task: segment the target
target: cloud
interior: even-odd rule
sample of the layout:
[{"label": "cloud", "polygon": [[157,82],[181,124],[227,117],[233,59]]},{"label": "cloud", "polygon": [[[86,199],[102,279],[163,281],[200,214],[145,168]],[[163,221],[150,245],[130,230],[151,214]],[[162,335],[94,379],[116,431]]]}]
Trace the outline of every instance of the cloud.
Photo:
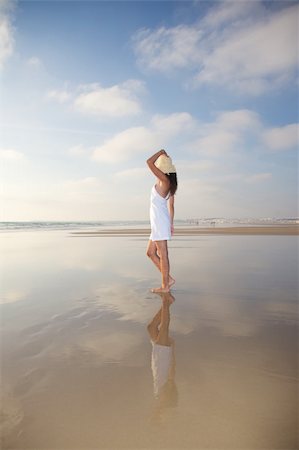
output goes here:
[{"label": "cloud", "polygon": [[128,181],[133,179],[135,183],[137,180],[142,180],[146,179],[149,173],[148,168],[144,167],[143,168],[139,167],[135,167],[137,168],[133,168],[125,170],[120,171],[115,173],[114,178],[118,181]]},{"label": "cloud", "polygon": [[86,156],[89,152],[90,151],[83,146],[81,145],[77,145],[68,149],[67,153],[71,156]]},{"label": "cloud", "polygon": [[253,111],[246,109],[231,111],[226,111],[219,113],[218,112],[217,123],[218,126],[223,127],[227,130],[240,132],[248,129],[258,128],[260,125],[260,121],[258,115]]},{"label": "cloud", "polygon": [[[188,217],[188,218],[196,216],[199,212],[201,216],[212,216],[218,213],[219,215],[219,204],[224,210],[225,206],[223,200],[225,197],[225,189],[218,183],[212,179],[204,180],[196,177],[196,174],[189,174],[189,177],[185,179],[181,179],[180,174],[179,175],[178,192],[175,209],[176,209],[176,217],[180,218],[184,217]],[[193,202],[193,208],[189,205]]]},{"label": "cloud", "polygon": [[203,124],[200,128],[200,136],[189,144],[189,149],[201,154],[206,154],[210,156],[218,156],[228,154],[237,150],[241,149],[245,142],[245,135],[248,133],[254,134],[260,132],[261,124],[257,114],[249,110],[238,110],[234,111],[219,112],[215,121],[210,123]]},{"label": "cloud", "polygon": [[128,80],[120,84],[108,87],[104,87],[97,83],[81,85],[69,90],[68,82],[63,89],[54,89],[47,92],[46,98],[62,103],[70,102],[74,110],[83,114],[100,118],[115,118],[135,115],[141,112],[142,108],[140,100],[140,96],[146,92],[144,83],[138,80]]},{"label": "cloud", "polygon": [[114,163],[122,162],[131,158],[137,154],[149,151],[158,145],[158,141],[152,132],[145,127],[132,127],[121,132],[109,139],[102,145],[94,149],[93,154],[93,159],[99,162]]},{"label": "cloud", "polygon": [[68,196],[78,198],[77,196],[87,197],[85,195],[97,194],[101,189],[103,185],[100,180],[95,177],[85,177],[85,178],[74,180],[69,180],[65,181],[62,185],[63,192]]},{"label": "cloud", "polygon": [[202,159],[198,161],[194,160],[190,161],[182,160],[176,160],[176,166],[179,172],[181,173],[183,172],[187,174],[190,172],[203,172],[212,170],[216,166],[215,165],[214,161]]},{"label": "cloud", "polygon": [[211,155],[216,155],[226,154],[230,152],[235,149],[236,145],[240,140],[240,137],[235,133],[215,128],[215,132],[211,131],[205,136],[195,141],[192,146],[193,149],[200,153],[203,153]]},{"label": "cloud", "polygon": [[[192,156],[201,155],[204,159],[200,165],[196,164],[197,170],[205,170],[212,165],[212,160],[230,156],[228,163],[232,160],[232,155],[244,155],[248,149],[248,141],[253,149],[258,149],[258,143],[262,140],[269,149],[286,149],[296,145],[298,134],[298,124],[291,124],[281,128],[266,130],[258,114],[250,110],[242,109],[240,110],[218,112],[213,122],[201,123],[186,112],[176,113],[168,115],[156,115],[152,117],[147,127],[135,127],[129,128],[109,138],[100,145],[89,150],[94,160],[112,164],[124,162],[139,155],[144,155],[162,147],[176,149],[178,140],[183,138],[185,150]],[[73,151],[84,154],[80,148]]]},{"label": "cloud", "polygon": [[282,151],[292,149],[297,147],[298,145],[299,128],[299,124],[290,124],[285,126],[281,127],[272,128],[264,131],[262,135],[262,139],[264,143],[270,150],[275,151]]},{"label": "cloud", "polygon": [[291,73],[298,63],[296,45],[294,45],[294,38],[297,32],[297,25],[298,5],[266,16],[255,23],[251,23],[232,31],[224,39],[221,32],[212,44],[207,46],[206,56],[202,60],[202,66],[195,78],[196,83],[200,84],[207,83],[226,84],[226,83],[248,93],[259,94],[274,84],[282,82],[286,72]]},{"label": "cloud", "polygon": [[152,126],[156,131],[156,132],[168,137],[171,136],[176,135],[181,132],[191,131],[196,126],[196,122],[189,113],[185,112],[175,113],[166,116],[158,114],[154,116],[151,121]]},{"label": "cloud", "polygon": [[145,69],[165,73],[181,70],[187,73],[188,86],[197,87],[207,84],[223,86],[230,89],[236,89],[242,93],[258,95],[267,90],[285,84],[295,75],[295,70],[298,63],[296,40],[298,33],[298,5],[292,5],[278,11],[267,10],[263,4],[258,2],[223,2],[218,6],[212,6],[204,17],[191,25],[178,26],[170,28],[161,27],[155,30],[147,29],[140,30],[134,35],[133,42],[138,64]]},{"label": "cloud", "polygon": [[151,151],[155,148],[161,147],[165,147],[173,137],[187,130],[189,126],[193,125],[193,118],[187,113],[175,113],[167,116],[159,115],[155,115],[152,119],[148,127],[135,127],[129,128],[119,133],[107,140],[101,145],[93,150],[93,159],[100,162],[113,163],[117,163],[125,161],[139,154],[145,154]]},{"label": "cloud", "polygon": [[12,16],[11,12],[13,11],[15,2],[10,2],[3,0],[0,3],[0,70],[2,70],[8,58],[13,54],[14,46],[14,29],[12,23]]},{"label": "cloud", "polygon": [[[146,127],[142,126],[128,128],[108,138],[97,146],[87,149],[80,145],[70,149],[69,154],[77,156],[92,154],[92,159],[99,162],[115,164],[124,162],[141,155],[146,155],[154,149],[165,148],[177,148],[179,138],[183,140],[185,149],[192,153],[216,157],[236,151],[244,147],[247,134],[256,135],[261,131],[262,125],[257,114],[252,111],[243,109],[242,110],[219,112],[214,121],[209,123],[200,123],[188,113],[180,112],[167,115],[158,114],[153,116]],[[195,166],[199,170],[204,170],[208,164],[205,160]],[[212,162],[207,162],[211,166]]]},{"label": "cloud", "polygon": [[29,58],[26,62],[28,66],[34,68],[34,69],[38,69],[38,68],[42,67],[42,63],[41,59],[35,56]]},{"label": "cloud", "polygon": [[244,177],[245,178],[241,177],[248,183],[256,183],[264,181],[269,180],[272,178],[272,173],[267,172],[265,173],[259,173]]},{"label": "cloud", "polygon": [[154,32],[148,29],[139,30],[133,37],[133,42],[138,59],[138,63],[141,67],[162,72],[169,72],[175,69],[181,69],[191,65],[192,67],[197,62],[199,50],[199,44],[201,40],[202,32],[195,27],[181,25],[176,27],[167,29],[163,26]]},{"label": "cloud", "polygon": [[244,18],[248,18],[249,15],[256,14],[262,12],[260,7],[259,2],[243,1],[245,2],[231,1],[227,1],[223,2],[219,2],[218,5],[207,12],[202,21],[202,26],[209,29],[222,26],[222,25],[230,23],[233,21],[239,20]]},{"label": "cloud", "polygon": [[77,96],[74,102],[75,109],[80,112],[86,114],[101,117],[121,117],[135,115],[141,112],[142,108],[138,97],[144,90],[144,85],[141,81],[135,80],[129,80],[121,84],[105,88],[97,84],[86,85],[80,87],[84,92]]},{"label": "cloud", "polygon": [[71,93],[65,90],[52,90],[47,93],[47,98],[53,100],[54,100],[60,103],[64,103],[70,100],[71,98]]},{"label": "cloud", "polygon": [[24,158],[24,154],[18,151],[11,149],[0,149],[0,159],[10,161],[19,161],[23,159]]}]

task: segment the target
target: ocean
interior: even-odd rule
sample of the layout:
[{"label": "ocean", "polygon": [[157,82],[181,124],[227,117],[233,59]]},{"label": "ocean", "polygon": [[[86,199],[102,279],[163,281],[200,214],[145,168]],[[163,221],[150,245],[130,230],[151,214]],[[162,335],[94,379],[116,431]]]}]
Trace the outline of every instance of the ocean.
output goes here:
[{"label": "ocean", "polygon": [[[51,230],[75,230],[119,228],[148,228],[150,224],[148,220],[142,221],[143,220],[136,221],[131,220],[127,221],[4,221],[0,222],[0,231],[29,231],[38,230],[42,231]],[[180,220],[175,220],[175,227],[210,227],[249,226],[272,226],[285,224],[286,225],[293,225],[299,223],[299,218],[279,218],[275,217],[261,218],[212,218],[196,218]]]}]

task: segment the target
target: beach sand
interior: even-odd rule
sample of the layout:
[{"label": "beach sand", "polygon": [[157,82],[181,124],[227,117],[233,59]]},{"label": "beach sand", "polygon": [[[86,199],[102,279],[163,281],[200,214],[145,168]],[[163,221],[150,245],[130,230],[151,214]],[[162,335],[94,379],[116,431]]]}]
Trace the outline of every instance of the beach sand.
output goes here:
[{"label": "beach sand", "polygon": [[156,398],[151,367],[152,348],[147,326],[161,307],[161,297],[150,292],[150,288],[160,285],[159,273],[145,254],[148,230],[111,230],[106,234],[97,232],[26,232],[4,233],[0,235],[3,267],[3,282],[1,300],[1,370],[2,379],[1,449],[85,449],[247,449],[298,449],[298,421],[297,390],[298,386],[297,347],[298,316],[297,311],[297,239],[293,228],[276,227],[265,234],[266,228],[249,228],[238,229],[178,230],[169,245],[171,271],[177,281],[172,291],[175,301],[170,307],[169,332],[174,341],[175,368],[173,389]]},{"label": "beach sand", "polygon": [[[205,227],[176,227],[174,236],[186,236],[215,235],[299,235],[299,225],[289,225],[260,226],[249,226]],[[94,231],[76,231],[71,234],[75,235],[104,236],[128,236],[132,235],[139,236],[150,236],[150,229],[144,228],[114,228],[112,229],[107,229]]]}]

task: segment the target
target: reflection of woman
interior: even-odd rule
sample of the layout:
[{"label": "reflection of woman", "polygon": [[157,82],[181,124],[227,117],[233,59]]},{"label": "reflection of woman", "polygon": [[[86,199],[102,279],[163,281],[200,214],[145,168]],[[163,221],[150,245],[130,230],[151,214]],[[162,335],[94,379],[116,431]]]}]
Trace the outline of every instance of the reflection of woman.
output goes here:
[{"label": "reflection of woman", "polygon": [[175,365],[174,340],[169,337],[169,331],[170,317],[169,308],[175,298],[169,293],[161,294],[162,298],[162,306],[147,327],[152,343],[152,357],[151,364],[153,376],[154,388],[154,392],[156,403],[154,414],[155,419],[161,419],[162,412],[168,407],[173,407],[177,405],[177,390],[175,382]]},{"label": "reflection of woman", "polygon": [[168,292],[175,281],[170,275],[168,253],[167,241],[170,240],[173,232],[174,206],[174,195],[177,189],[177,179],[176,170],[172,163],[171,159],[164,150],[160,150],[146,161],[150,169],[157,178],[156,184],[153,187],[151,193],[150,219],[151,225],[151,233],[147,249],[147,254],[152,260],[162,274],[162,286],[153,290],[153,292],[161,293]]}]

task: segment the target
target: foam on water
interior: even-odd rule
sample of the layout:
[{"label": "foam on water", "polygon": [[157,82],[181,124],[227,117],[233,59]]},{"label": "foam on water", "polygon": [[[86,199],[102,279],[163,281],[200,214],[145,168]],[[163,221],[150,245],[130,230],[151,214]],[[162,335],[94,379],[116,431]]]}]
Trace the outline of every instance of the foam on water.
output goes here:
[{"label": "foam on water", "polygon": [[[6,221],[0,222],[0,231],[55,230],[65,230],[103,228],[142,228],[149,227],[149,221],[135,221],[130,221]],[[299,218],[279,218],[275,217],[255,218],[241,218],[209,217],[207,218],[196,218],[180,220],[175,220],[175,226],[196,226],[200,227],[231,226],[259,226],[263,225],[267,226],[287,224],[292,225],[299,224]]]}]

